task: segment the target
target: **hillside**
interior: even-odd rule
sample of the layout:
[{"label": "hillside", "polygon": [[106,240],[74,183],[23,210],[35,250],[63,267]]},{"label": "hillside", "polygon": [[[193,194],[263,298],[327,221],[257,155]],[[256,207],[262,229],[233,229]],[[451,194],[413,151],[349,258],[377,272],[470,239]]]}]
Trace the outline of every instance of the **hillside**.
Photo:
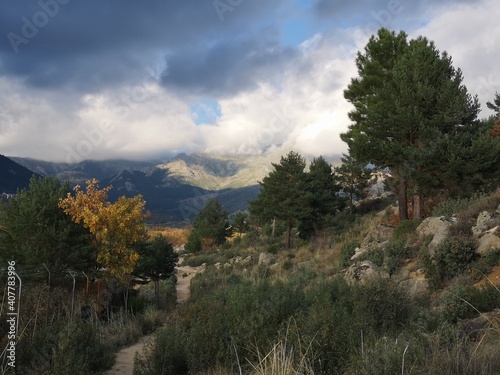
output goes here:
[{"label": "hillside", "polygon": [[34,172],[10,159],[10,158],[0,155],[0,193],[4,193],[13,194],[19,189],[27,188],[29,185],[29,181],[33,175]]}]

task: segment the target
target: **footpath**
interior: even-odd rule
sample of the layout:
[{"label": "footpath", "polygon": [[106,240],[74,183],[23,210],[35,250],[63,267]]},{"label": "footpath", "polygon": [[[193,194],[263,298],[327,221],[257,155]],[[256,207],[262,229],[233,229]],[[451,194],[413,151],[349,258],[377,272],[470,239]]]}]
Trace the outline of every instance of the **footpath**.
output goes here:
[{"label": "footpath", "polygon": [[[152,334],[144,336],[134,345],[124,348],[117,353],[114,366],[103,375],[133,375],[134,359],[136,353],[141,352],[145,344],[150,342],[154,339],[155,335],[153,332]],[[195,267],[185,266],[177,267],[177,282],[176,287],[177,299],[177,303],[183,303],[189,299],[189,289],[191,280],[196,274],[204,271],[204,266]],[[182,259],[178,262],[182,264]]]}]

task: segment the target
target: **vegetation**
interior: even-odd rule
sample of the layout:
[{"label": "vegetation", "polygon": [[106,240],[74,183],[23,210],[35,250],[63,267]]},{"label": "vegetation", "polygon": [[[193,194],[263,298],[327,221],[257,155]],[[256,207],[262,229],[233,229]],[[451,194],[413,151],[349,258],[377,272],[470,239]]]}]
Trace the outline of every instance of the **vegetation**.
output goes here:
[{"label": "vegetation", "polygon": [[56,178],[48,177],[42,179],[34,177],[30,181],[29,189],[23,189],[6,205],[0,204],[0,261],[5,265],[8,261],[15,260],[20,265],[27,267],[45,265],[54,269],[65,269],[69,267],[81,271],[88,271],[96,267],[95,254],[96,250],[89,231],[82,226],[74,223],[58,207],[59,200],[64,198],[69,191],[68,184],[61,184]]},{"label": "vegetation", "polygon": [[[109,188],[99,189],[96,180],[87,182],[86,193],[75,187],[75,195],[68,194],[68,186],[51,179],[35,180],[0,210],[0,260],[19,259],[19,272],[24,279],[17,349],[19,374],[99,374],[111,366],[114,350],[161,326],[154,340],[135,360],[134,375],[189,374],[208,375],[251,374],[500,374],[499,336],[500,289],[492,277],[500,273],[500,249],[494,246],[480,255],[472,229],[483,210],[493,215],[488,224],[492,234],[498,233],[500,196],[494,170],[500,157],[498,142],[490,133],[492,121],[477,121],[477,100],[469,95],[449,57],[424,38],[408,41],[405,33],[396,34],[382,29],[357,57],[359,77],[352,80],[344,95],[354,104],[349,131],[343,135],[351,151],[342,157],[343,165],[334,169],[321,157],[314,159],[307,170],[305,160],[298,152],[288,152],[261,183],[261,193],[250,205],[250,216],[237,212],[230,227],[228,214],[214,198],[196,215],[191,231],[145,230],[143,197],[121,198],[114,203],[106,201]],[[179,259],[171,240],[157,234],[169,232],[177,247],[185,242],[184,263],[195,267],[204,263],[205,272],[191,279],[190,299],[167,312],[159,309],[160,288],[175,296],[175,266]],[[394,200],[363,199],[368,175],[367,162],[389,168],[395,176],[400,209],[395,209]],[[440,243],[432,235],[419,234],[422,214],[432,211],[436,215],[455,216],[453,225],[447,222]],[[0,320],[0,345],[5,347],[8,325]],[[463,190],[459,195],[453,184],[463,178]],[[350,207],[345,209],[344,195],[349,195]],[[500,106],[498,93],[491,108]],[[429,205],[423,211],[424,195]],[[408,197],[413,197],[413,205],[407,205]]]},{"label": "vegetation", "polygon": [[376,36],[372,36],[365,48],[364,53],[360,52],[356,61],[359,77],[353,79],[343,95],[356,107],[349,115],[353,123],[341,137],[348,144],[350,154],[357,159],[366,163],[370,162],[382,168],[390,168],[397,182],[398,203],[400,220],[408,220],[408,189],[416,197],[413,206],[413,216],[418,219],[423,211],[424,197],[437,188],[451,189],[460,183],[460,189],[477,186],[480,175],[499,163],[500,145],[491,138],[477,120],[479,105],[477,97],[472,97],[464,86],[461,70],[453,67],[451,57],[439,51],[433,43],[422,37],[408,41],[405,32],[395,33],[382,28]]},{"label": "vegetation", "polygon": [[159,281],[168,279],[174,275],[175,270],[178,260],[178,254],[174,252],[173,246],[161,235],[156,235],[152,240],[143,242],[136,245],[136,251],[139,256],[139,260],[136,263],[132,274],[137,277],[139,277],[146,283],[150,280],[154,281],[155,289],[155,294],[158,304],[160,298]]},{"label": "vegetation", "polygon": [[135,243],[146,238],[145,225],[145,214],[144,207],[145,203],[140,195],[132,198],[120,197],[117,202],[111,203],[106,200],[110,187],[99,190],[97,180],[87,181],[86,192],[81,191],[78,185],[74,188],[76,196],[69,195],[60,201],[59,206],[75,223],[84,225],[90,232],[98,249],[96,262],[102,267],[106,269],[110,276],[119,278],[132,272],[134,266],[138,259],[138,255],[130,247]]},{"label": "vegetation", "polygon": [[197,214],[194,220],[192,230],[189,235],[185,247],[186,251],[197,252],[204,250],[210,249],[214,246],[218,246],[223,244],[226,242],[226,238],[231,235],[231,230],[228,218],[228,213],[222,207],[216,199],[210,199],[203,209]]}]

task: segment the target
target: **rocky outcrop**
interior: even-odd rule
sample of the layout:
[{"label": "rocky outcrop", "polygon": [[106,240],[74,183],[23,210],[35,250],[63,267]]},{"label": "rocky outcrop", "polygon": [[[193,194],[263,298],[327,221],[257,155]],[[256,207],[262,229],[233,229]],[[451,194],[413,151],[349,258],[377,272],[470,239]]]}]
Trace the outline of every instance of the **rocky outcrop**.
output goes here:
[{"label": "rocky outcrop", "polygon": [[479,241],[479,245],[475,252],[481,255],[485,255],[489,250],[494,249],[500,249],[500,227],[497,226],[481,234]]},{"label": "rocky outcrop", "polygon": [[449,230],[452,225],[457,222],[457,219],[453,217],[448,217],[443,216],[439,217],[430,217],[426,219],[417,227],[416,231],[419,236],[423,238],[430,236],[432,239],[428,246],[430,253],[433,254],[437,246],[449,236]]},{"label": "rocky outcrop", "polygon": [[363,284],[368,282],[374,279],[384,277],[388,277],[388,274],[372,262],[367,260],[351,265],[345,272],[345,277],[348,282],[359,282]]},{"label": "rocky outcrop", "polygon": [[373,250],[381,249],[388,243],[394,232],[394,228],[382,224],[378,224],[373,230],[369,232],[363,240],[359,247],[355,249],[355,254],[351,258],[351,260],[355,260],[363,254]]},{"label": "rocky outcrop", "polygon": [[472,231],[474,236],[478,237],[485,231],[489,229],[488,224],[493,215],[493,214],[487,211],[482,211],[478,216],[476,220],[476,224],[473,228],[472,226]]},{"label": "rocky outcrop", "polygon": [[274,256],[271,254],[266,252],[262,252],[261,254],[260,252],[258,263],[259,266],[264,266],[272,264],[274,261]]}]

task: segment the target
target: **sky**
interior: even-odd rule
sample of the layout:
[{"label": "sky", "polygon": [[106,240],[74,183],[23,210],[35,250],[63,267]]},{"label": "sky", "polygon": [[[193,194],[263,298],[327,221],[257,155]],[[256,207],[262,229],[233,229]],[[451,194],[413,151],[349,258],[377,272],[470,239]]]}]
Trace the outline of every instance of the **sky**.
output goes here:
[{"label": "sky", "polygon": [[422,35],[434,41],[438,49],[452,55],[454,66],[463,70],[464,82],[471,94],[480,96],[483,117],[491,114],[485,105],[500,89],[500,10],[496,0],[352,0],[134,0],[3,0],[0,5],[0,154],[71,163],[89,159],[148,159],[164,157],[182,152],[208,152],[222,154],[259,154],[284,149],[293,149],[303,154],[331,156],[348,151],[339,136],[350,124],[347,114],[353,107],[343,98],[343,91],[357,74],[355,63],[356,53],[364,48],[370,36],[382,27],[397,31],[404,30],[412,39]]}]

